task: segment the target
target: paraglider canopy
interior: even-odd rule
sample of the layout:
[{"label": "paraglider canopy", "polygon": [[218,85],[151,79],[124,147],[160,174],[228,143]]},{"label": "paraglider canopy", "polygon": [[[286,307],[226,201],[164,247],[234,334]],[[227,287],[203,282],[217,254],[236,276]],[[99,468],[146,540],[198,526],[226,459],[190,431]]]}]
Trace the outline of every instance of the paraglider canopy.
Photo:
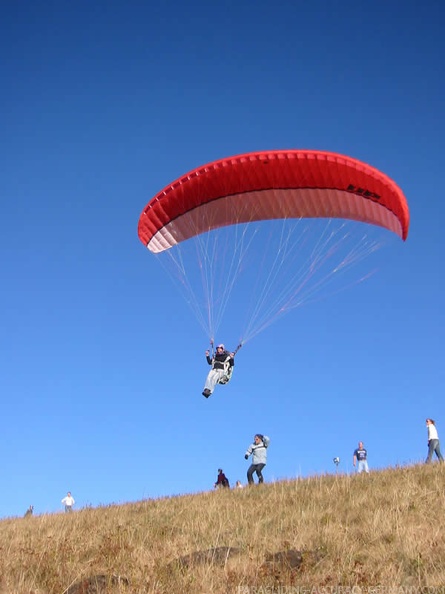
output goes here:
[{"label": "paraglider canopy", "polygon": [[352,158],[331,152],[304,150],[277,150],[266,152],[253,152],[212,162],[188,173],[163,189],[147,204],[139,220],[138,233],[140,240],[154,253],[160,252],[196,235],[224,226],[262,220],[297,218],[331,218],[350,219],[381,226],[399,235],[404,241],[407,237],[409,225],[409,212],[406,200],[400,188],[387,176],[371,166]]},{"label": "paraglider canopy", "polygon": [[[237,340],[239,345],[244,344],[285,313],[320,296],[323,288],[334,293],[341,290],[339,278],[348,286],[369,277],[369,270],[357,280],[348,277],[348,270],[381,247],[382,241],[371,236],[386,229],[405,240],[409,229],[409,209],[403,192],[393,180],[373,167],[350,157],[330,152],[307,150],[276,150],[248,153],[211,162],[187,173],[158,192],[148,203],[139,218],[138,235],[141,242],[154,254],[170,275],[212,343],[223,320],[235,323],[235,319],[244,321]],[[224,336],[229,336],[226,324]]]}]

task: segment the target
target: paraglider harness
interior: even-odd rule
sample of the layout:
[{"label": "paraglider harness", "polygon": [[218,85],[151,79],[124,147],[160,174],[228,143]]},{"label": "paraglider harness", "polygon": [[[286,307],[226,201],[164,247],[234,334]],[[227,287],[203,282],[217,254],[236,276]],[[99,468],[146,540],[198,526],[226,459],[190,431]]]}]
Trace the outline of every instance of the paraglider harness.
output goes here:
[{"label": "paraglider harness", "polygon": [[224,375],[219,379],[218,383],[221,384],[227,384],[230,380],[232,376],[233,372],[233,365],[229,365],[229,363],[230,355],[229,355],[224,363]]},{"label": "paraglider harness", "polygon": [[[222,362],[218,362],[223,364],[224,375],[219,379],[217,383],[225,385],[229,382],[232,376],[233,372],[233,367],[235,366],[229,364],[229,361],[232,357],[230,352],[225,351],[226,359]],[[215,357],[213,348],[214,346],[214,342],[215,341],[211,340],[212,355],[212,359],[213,363],[212,366],[214,370]],[[233,358],[242,346],[241,342],[237,347],[233,353]]]}]

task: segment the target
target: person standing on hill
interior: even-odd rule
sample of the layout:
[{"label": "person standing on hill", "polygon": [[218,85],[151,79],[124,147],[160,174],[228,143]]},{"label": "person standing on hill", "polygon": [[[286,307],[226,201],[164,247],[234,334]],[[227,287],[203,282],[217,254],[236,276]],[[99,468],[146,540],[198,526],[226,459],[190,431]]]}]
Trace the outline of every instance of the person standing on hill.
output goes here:
[{"label": "person standing on hill", "polygon": [[63,503],[65,507],[65,512],[72,512],[73,505],[75,504],[75,501],[71,494],[71,492],[68,492],[66,497],[64,497],[61,501],[62,505]]},{"label": "person standing on hill", "polygon": [[363,442],[358,442],[358,448],[354,450],[353,457],[353,465],[355,468],[357,464],[357,472],[359,473],[363,472],[369,473],[367,458],[367,451],[364,447]]},{"label": "person standing on hill", "polygon": [[223,487],[230,488],[230,484],[229,481],[224,473],[222,469],[218,469],[218,473],[217,480],[214,484],[214,487],[217,488]]},{"label": "person standing on hill", "polygon": [[437,429],[435,425],[435,421],[427,417],[426,422],[428,433],[428,454],[425,463],[430,463],[432,459],[433,453],[435,453],[440,462],[443,462],[444,460],[440,450],[440,444]]},{"label": "person standing on hill", "polygon": [[248,448],[245,454],[246,461],[252,454],[252,463],[247,471],[247,479],[249,485],[254,484],[253,474],[256,473],[258,478],[258,483],[263,483],[264,479],[262,473],[267,461],[267,449],[270,442],[270,438],[261,434],[256,434],[254,437],[254,441]]}]

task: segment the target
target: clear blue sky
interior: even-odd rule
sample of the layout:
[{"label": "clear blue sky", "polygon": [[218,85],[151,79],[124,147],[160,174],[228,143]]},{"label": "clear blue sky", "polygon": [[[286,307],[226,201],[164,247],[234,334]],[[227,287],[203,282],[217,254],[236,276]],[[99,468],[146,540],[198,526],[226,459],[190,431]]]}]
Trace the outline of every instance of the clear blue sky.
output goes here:
[{"label": "clear blue sky", "polygon": [[[244,480],[247,463],[242,455],[257,431],[271,436],[266,481],[335,471],[332,457],[341,456],[340,471],[351,472],[352,451],[360,439],[368,449],[371,469],[422,461],[426,453],[425,416],[434,417],[445,440],[443,157],[445,87],[443,2],[295,2],[160,2],[25,2],[4,5],[0,34],[1,201],[0,390],[2,404],[0,517],[21,515],[31,503],[37,513],[60,511],[60,499],[71,489],[78,507],[211,489],[220,465],[232,481]],[[208,367],[203,358],[208,339],[163,270],[137,238],[138,217],[148,200],[173,179],[209,161],[245,152],[283,148],[302,148],[335,151],[358,158],[384,171],[402,187],[411,208],[411,228],[406,244],[396,238],[381,254],[377,272],[366,282],[323,301],[295,310],[250,342],[239,354],[233,381],[206,400],[200,395]]]}]

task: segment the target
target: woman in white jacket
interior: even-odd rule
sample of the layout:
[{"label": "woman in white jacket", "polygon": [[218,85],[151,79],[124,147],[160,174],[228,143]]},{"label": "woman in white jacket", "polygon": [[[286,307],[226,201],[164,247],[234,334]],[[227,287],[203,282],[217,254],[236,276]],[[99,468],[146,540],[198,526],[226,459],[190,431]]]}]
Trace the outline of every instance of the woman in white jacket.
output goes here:
[{"label": "woman in white jacket", "polygon": [[245,454],[246,461],[252,453],[252,463],[247,472],[248,485],[254,483],[253,475],[255,471],[257,475],[259,483],[263,483],[263,478],[262,471],[266,464],[267,460],[267,449],[270,442],[270,438],[261,434],[256,434],[254,437],[254,443],[250,445]]}]

